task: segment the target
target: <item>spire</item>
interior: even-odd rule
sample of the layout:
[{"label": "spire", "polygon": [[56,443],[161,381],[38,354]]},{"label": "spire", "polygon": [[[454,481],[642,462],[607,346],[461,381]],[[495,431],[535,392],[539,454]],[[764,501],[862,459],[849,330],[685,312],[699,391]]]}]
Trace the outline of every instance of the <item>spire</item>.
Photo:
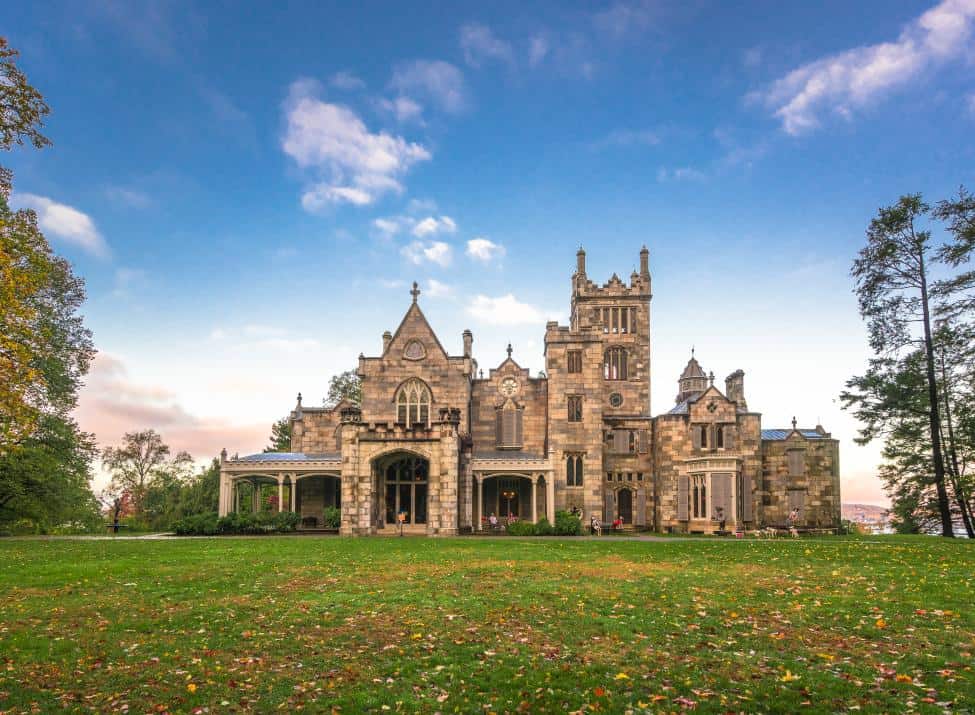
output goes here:
[{"label": "spire", "polygon": [[792,421],[792,429],[795,430],[796,430],[797,426],[797,420],[795,416],[793,416]]},{"label": "spire", "polygon": [[412,301],[415,305],[421,292],[416,281],[414,281],[412,285],[412,289],[410,293],[412,297]]}]

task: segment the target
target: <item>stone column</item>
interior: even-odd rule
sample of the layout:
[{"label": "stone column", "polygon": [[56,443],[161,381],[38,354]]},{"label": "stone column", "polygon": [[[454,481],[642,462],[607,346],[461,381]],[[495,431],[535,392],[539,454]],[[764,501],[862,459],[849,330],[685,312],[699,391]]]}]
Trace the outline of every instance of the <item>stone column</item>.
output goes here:
[{"label": "stone column", "polygon": [[531,506],[531,519],[532,523],[537,523],[537,509],[536,504],[537,482],[538,476],[534,474],[531,478],[531,498],[530,502]]},{"label": "stone column", "polygon": [[260,489],[259,484],[257,480],[252,480],[252,513],[256,515],[259,511],[260,505]]},{"label": "stone column", "polygon": [[277,476],[278,484],[278,509],[279,513],[283,511],[283,497],[284,499],[283,489],[284,475],[280,474]]},{"label": "stone column", "polygon": [[554,472],[550,472],[545,475],[545,483],[547,495],[546,498],[546,509],[548,516],[549,522],[554,525],[555,519],[555,500],[554,477]]},{"label": "stone column", "polygon": [[297,476],[294,472],[290,476],[291,480],[290,499],[290,510],[294,513],[297,509],[296,501],[297,483]]},{"label": "stone column", "polygon": [[476,475],[477,489],[477,501],[478,507],[477,512],[478,516],[476,528],[480,531],[482,529],[484,508],[483,500],[484,502],[484,479],[483,475]]}]

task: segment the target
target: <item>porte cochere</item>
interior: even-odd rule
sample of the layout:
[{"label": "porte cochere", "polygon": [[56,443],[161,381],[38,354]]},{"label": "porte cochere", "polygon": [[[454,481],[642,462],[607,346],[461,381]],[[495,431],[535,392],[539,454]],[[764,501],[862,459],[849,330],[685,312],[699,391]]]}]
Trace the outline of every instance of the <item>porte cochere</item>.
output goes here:
[{"label": "porte cochere", "polygon": [[460,355],[448,354],[418,304],[419,289],[413,284],[412,301],[395,333],[384,332],[378,356],[360,355],[356,373],[361,381],[361,405],[345,401],[325,407],[305,407],[300,395],[290,416],[292,451],[221,458],[220,513],[271,508],[297,512],[302,528],[323,528],[326,518],[339,520],[341,534],[362,535],[397,532],[444,535],[482,530],[495,521],[555,519],[556,510],[579,509],[586,524],[593,516],[606,526],[617,520],[631,528],[683,532],[704,532],[786,524],[790,512],[798,508],[800,525],[830,528],[840,525],[839,444],[822,428],[761,429],[761,415],[748,408],[741,369],[729,374],[721,391],[692,354],[680,378],[674,407],[658,416],[650,416],[650,253],[644,246],[628,284],[615,275],[599,286],[587,277],[585,251],[579,250],[573,275],[569,326],[548,322],[544,335],[545,371],[534,375],[517,363],[509,344],[506,358],[485,373],[473,356],[473,333],[464,330]]}]

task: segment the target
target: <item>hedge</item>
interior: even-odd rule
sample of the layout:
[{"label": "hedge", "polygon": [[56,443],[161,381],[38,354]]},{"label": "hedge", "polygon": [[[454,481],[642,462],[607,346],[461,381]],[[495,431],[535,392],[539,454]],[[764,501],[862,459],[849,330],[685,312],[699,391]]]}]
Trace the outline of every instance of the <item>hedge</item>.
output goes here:
[{"label": "hedge", "polygon": [[262,534],[294,532],[300,522],[300,517],[296,512],[261,512],[257,514],[243,513],[232,513],[220,518],[215,512],[195,515],[181,519],[172,526],[177,535],[207,535]]}]

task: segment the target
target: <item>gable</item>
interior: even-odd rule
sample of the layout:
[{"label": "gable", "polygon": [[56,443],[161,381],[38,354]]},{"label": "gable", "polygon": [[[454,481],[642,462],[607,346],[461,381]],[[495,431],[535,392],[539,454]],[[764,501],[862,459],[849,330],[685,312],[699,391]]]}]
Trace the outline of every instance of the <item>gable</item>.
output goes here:
[{"label": "gable", "polygon": [[392,338],[382,357],[388,359],[397,359],[420,361],[433,358],[445,361],[449,357],[417,303],[413,303],[408,310]]},{"label": "gable", "polygon": [[[690,403],[688,409],[692,421],[735,421],[737,410],[737,405],[720,392],[717,388],[711,386]],[[710,405],[714,405],[713,410]]]}]

